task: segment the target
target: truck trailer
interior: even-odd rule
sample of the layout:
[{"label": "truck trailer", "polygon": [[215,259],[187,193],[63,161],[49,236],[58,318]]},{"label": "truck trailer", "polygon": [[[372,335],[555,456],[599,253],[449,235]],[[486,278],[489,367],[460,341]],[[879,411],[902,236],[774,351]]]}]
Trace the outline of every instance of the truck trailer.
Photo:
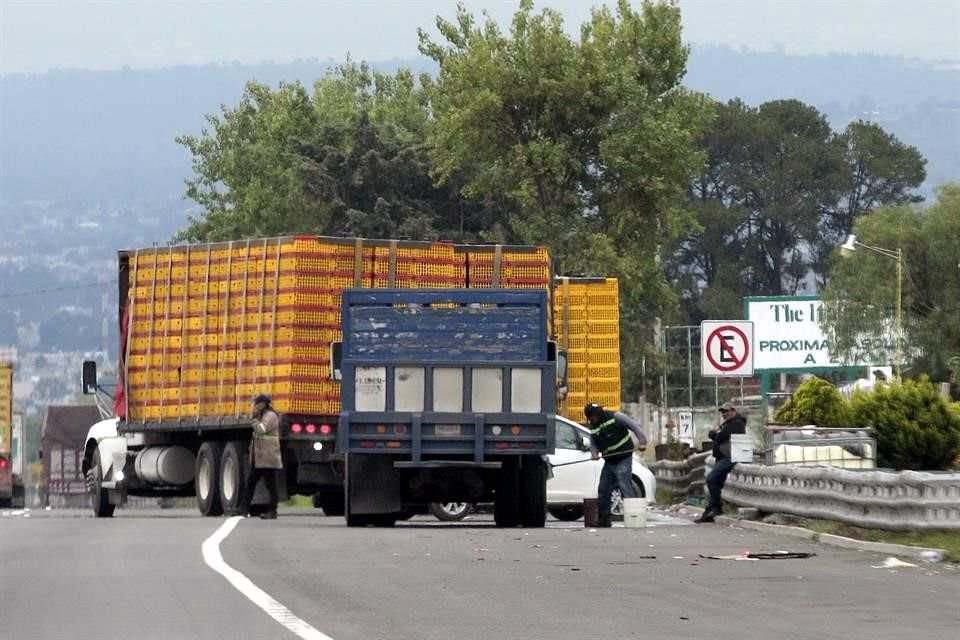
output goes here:
[{"label": "truck trailer", "polygon": [[[23,450],[22,433],[14,434],[15,425],[13,407],[13,365],[9,362],[0,362],[0,507],[23,507],[25,502],[24,487],[22,473],[22,460]],[[20,416],[19,427],[22,432],[22,416]]]},{"label": "truck trailer", "polygon": [[[199,511],[205,515],[244,513],[249,508],[242,490],[249,466],[250,400],[258,393],[269,394],[281,418],[281,444],[284,466],[280,485],[288,493],[311,494],[329,515],[344,514],[344,456],[335,451],[340,415],[340,384],[330,373],[331,344],[341,340],[341,295],[344,288],[522,289],[551,290],[550,256],[544,247],[480,245],[308,236],[289,237],[151,248],[118,252],[120,361],[111,404],[104,406],[104,419],[91,427],[85,440],[82,465],[97,516],[110,517],[127,496],[195,496]],[[104,392],[93,363],[84,363],[84,393]]]}]

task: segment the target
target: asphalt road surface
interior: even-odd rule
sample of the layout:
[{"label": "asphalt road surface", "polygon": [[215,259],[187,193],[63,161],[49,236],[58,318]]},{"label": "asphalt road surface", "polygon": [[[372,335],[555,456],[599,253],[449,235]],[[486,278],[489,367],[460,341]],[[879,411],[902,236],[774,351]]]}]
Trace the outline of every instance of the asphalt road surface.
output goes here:
[{"label": "asphalt road surface", "polygon": [[[585,529],[582,523],[549,522],[546,529],[497,529],[485,514],[452,525],[424,516],[390,529],[347,529],[342,518],[327,518],[306,510],[281,512],[279,520],[203,518],[188,510],[118,511],[115,519],[95,519],[80,511],[9,511],[0,512],[0,638],[15,640],[66,638],[86,639],[221,638],[352,640],[667,638],[671,639],[954,638],[960,625],[960,568],[945,563],[883,569],[887,556],[824,546],[774,534],[720,525],[693,525],[663,513],[652,514],[646,529]],[[780,551],[815,553],[810,558],[757,560],[707,559],[700,555],[731,556]],[[201,547],[219,530],[224,540],[208,542],[208,552],[219,550],[233,583],[212,567]]]}]

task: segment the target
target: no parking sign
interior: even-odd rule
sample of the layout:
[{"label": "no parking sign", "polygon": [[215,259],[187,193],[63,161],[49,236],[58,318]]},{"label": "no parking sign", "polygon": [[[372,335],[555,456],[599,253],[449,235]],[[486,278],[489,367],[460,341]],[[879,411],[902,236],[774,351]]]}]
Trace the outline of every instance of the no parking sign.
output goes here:
[{"label": "no parking sign", "polygon": [[753,323],[748,321],[702,321],[701,326],[701,372],[703,376],[733,377],[753,375]]}]

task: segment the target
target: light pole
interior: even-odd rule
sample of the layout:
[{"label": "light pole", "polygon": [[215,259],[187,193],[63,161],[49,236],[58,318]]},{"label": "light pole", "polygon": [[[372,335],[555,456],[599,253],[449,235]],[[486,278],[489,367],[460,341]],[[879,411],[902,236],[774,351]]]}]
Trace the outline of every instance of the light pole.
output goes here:
[{"label": "light pole", "polygon": [[902,251],[900,247],[893,250],[870,245],[857,241],[855,235],[851,234],[841,246],[841,255],[849,256],[859,247],[895,260],[897,280],[896,285],[896,299],[894,337],[894,356],[897,378],[901,378],[901,367],[902,307],[902,280],[903,262]]}]

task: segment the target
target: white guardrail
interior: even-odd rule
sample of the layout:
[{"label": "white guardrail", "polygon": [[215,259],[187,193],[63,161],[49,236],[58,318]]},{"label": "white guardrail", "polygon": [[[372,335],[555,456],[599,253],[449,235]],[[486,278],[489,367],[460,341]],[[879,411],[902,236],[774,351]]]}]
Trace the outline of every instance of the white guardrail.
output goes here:
[{"label": "white guardrail", "polygon": [[[757,508],[760,512],[777,513],[839,521],[857,526],[890,530],[928,529],[960,529],[960,473],[923,472],[913,471],[850,470],[831,466],[813,466],[784,464],[770,465],[738,463],[728,477],[723,490],[723,500],[740,506]],[[704,478],[714,464],[710,453],[700,453],[681,461],[658,461],[650,465],[657,478],[658,486],[669,488],[675,496],[704,494]]]}]

